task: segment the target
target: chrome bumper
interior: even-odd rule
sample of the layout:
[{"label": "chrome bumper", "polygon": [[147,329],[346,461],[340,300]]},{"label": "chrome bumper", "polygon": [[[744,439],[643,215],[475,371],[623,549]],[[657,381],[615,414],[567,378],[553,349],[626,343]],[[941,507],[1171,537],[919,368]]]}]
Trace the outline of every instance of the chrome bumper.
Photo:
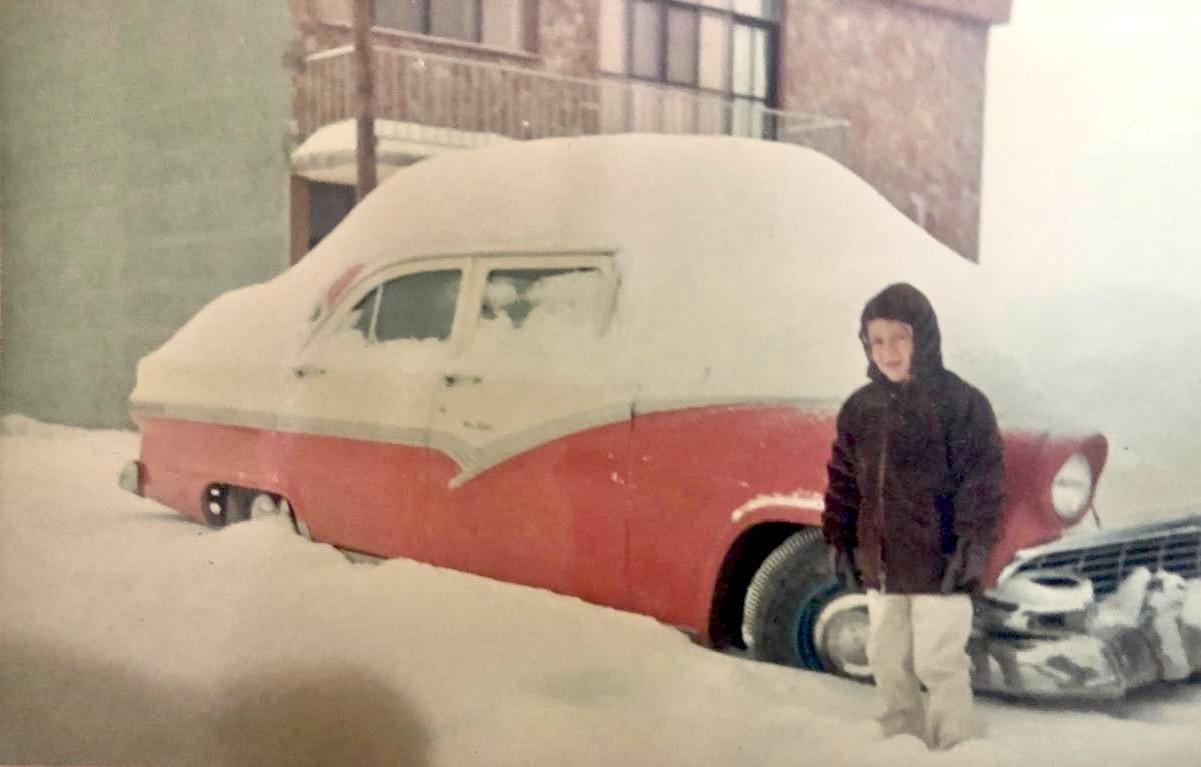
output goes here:
[{"label": "chrome bumper", "polygon": [[972,685],[979,692],[1021,698],[1106,700],[1120,698],[1130,690],[1158,681],[1161,677],[1160,666],[1151,642],[1142,630],[1125,628],[1097,635],[1082,634],[1056,638],[1023,637],[988,635],[974,637],[967,646],[972,663]]},{"label": "chrome bumper", "polygon": [[[1177,574],[1140,567],[1129,573],[1113,592],[1094,600],[1089,590],[1072,587],[1073,574],[1047,572],[1017,583],[1026,598],[1017,603],[989,597],[976,600],[975,632],[967,647],[972,663],[973,686],[977,691],[1024,698],[1114,699],[1133,689],[1159,681],[1177,681],[1201,673],[1201,579],[1186,579]],[[998,587],[993,595],[1019,592]]]}]

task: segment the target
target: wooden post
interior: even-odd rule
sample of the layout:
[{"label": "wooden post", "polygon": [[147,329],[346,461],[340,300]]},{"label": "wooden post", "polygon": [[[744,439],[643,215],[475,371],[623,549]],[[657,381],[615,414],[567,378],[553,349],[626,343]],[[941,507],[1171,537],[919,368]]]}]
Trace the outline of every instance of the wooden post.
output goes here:
[{"label": "wooden post", "polygon": [[292,174],[290,184],[290,237],[291,263],[295,264],[308,252],[311,226],[310,198],[307,178]]},{"label": "wooden post", "polygon": [[376,152],[374,122],[374,72],[371,42],[371,29],[374,25],[374,0],[353,0],[354,68],[357,122],[356,141],[356,161],[357,171],[356,198],[361,201],[376,185]]}]

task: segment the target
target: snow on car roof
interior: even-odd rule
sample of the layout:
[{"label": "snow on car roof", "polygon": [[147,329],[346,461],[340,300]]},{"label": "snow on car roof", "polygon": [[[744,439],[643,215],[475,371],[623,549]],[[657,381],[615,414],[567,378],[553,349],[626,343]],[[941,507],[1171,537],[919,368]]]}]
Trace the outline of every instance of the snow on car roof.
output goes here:
[{"label": "snow on car roof", "polygon": [[424,256],[495,252],[614,251],[622,283],[608,343],[622,353],[624,372],[643,378],[646,396],[723,395],[842,397],[864,381],[865,360],[855,338],[863,302],[892,281],[910,281],[929,295],[943,324],[944,356],[951,368],[991,342],[981,309],[985,284],[978,270],[916,226],[851,171],[815,151],[786,144],[725,137],[624,135],[519,142],[439,156],[398,172],[376,190],[298,264],[272,281],[220,296],[141,366],[135,398],[152,396],[154,369],[183,366],[200,359],[210,366],[284,365],[300,349],[313,307],[347,269],[361,262],[371,267]]}]

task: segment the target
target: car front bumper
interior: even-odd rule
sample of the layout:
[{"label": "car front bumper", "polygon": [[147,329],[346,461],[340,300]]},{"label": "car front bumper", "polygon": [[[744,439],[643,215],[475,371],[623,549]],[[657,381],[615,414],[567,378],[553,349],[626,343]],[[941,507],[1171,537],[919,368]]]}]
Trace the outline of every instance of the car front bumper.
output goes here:
[{"label": "car front bumper", "polygon": [[1062,637],[1027,637],[999,635],[974,635],[967,648],[972,662],[972,686],[977,692],[1029,699],[1069,699],[1102,700],[1120,698],[1131,690],[1161,680],[1162,673],[1152,640],[1143,630],[1136,628],[1116,628],[1098,634],[1081,634]]},{"label": "car front bumper", "polygon": [[997,586],[976,603],[975,633],[969,644],[975,690],[1027,698],[1117,698],[1138,687],[1161,681],[1179,681],[1201,673],[1201,514],[1160,523],[1078,536],[1020,552]]}]

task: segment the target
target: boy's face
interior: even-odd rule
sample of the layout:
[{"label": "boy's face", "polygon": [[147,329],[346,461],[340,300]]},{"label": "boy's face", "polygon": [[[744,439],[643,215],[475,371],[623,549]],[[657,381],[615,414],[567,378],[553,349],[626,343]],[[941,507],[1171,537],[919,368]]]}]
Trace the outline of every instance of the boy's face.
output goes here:
[{"label": "boy's face", "polygon": [[900,321],[885,319],[872,319],[867,324],[867,333],[870,345],[871,359],[885,376],[894,383],[904,383],[910,379],[913,350],[913,331],[911,326]]}]

